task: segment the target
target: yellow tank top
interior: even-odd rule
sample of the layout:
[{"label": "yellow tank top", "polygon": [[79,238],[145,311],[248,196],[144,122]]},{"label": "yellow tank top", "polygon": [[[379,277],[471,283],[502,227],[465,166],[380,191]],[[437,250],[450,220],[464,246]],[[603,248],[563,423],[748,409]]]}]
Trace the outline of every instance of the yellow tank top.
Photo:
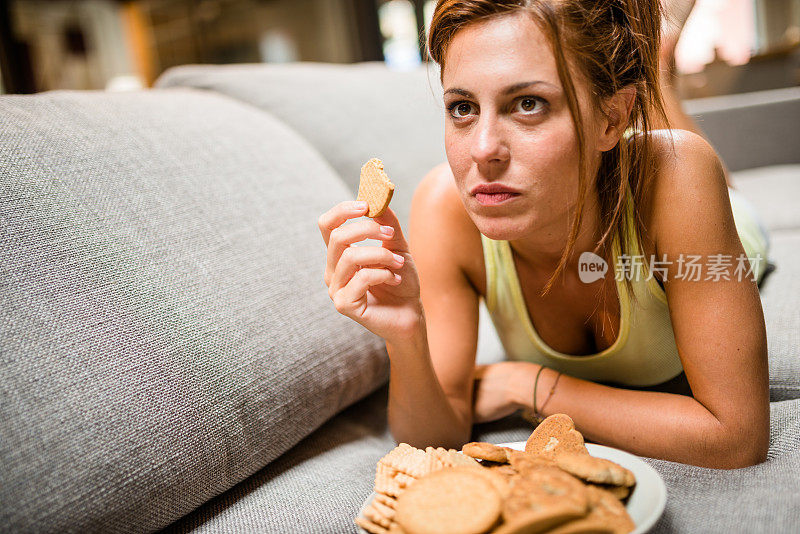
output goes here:
[{"label": "yellow tank top", "polygon": [[[508,241],[493,240],[481,235],[487,281],[486,305],[508,359],[534,362],[575,377],[598,382],[635,386],[652,386],[669,380],[683,372],[676,345],[665,292],[654,277],[642,276],[632,273],[632,286],[637,298],[635,304],[628,295],[624,280],[614,275],[620,251],[617,237],[612,240],[612,259],[605,276],[614,276],[620,303],[620,325],[617,339],[610,347],[598,353],[589,355],[572,355],[559,352],[547,345],[538,334],[529,316]],[[642,254],[634,238],[628,249],[631,258]],[[625,224],[633,225],[631,202],[630,202]]]}]

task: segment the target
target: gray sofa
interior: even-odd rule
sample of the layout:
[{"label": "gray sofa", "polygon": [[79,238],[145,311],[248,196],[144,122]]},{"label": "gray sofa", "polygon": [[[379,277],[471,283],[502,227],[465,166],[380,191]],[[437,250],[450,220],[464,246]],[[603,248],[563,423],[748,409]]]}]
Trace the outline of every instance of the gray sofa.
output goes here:
[{"label": "gray sofa", "polygon": [[[380,64],[334,65],[302,63],[286,65],[186,66],[167,71],[152,90],[134,93],[56,92],[0,99],[0,532],[356,532],[353,518],[372,487],[375,462],[395,445],[386,425],[388,361],[381,340],[335,311],[322,279],[326,251],[316,225],[318,216],[337,202],[354,197],[360,165],[372,156],[381,157],[397,188],[393,206],[405,224],[414,186],[429,169],[444,160],[440,91],[436,71],[392,72]],[[653,532],[793,532],[800,523],[800,214],[800,88],[688,102],[733,173],[738,188],[755,203],[770,228],[774,269],[761,286],[770,354],[771,440],[768,462],[745,469],[720,471],[645,458],[667,481],[668,506]],[[532,428],[517,415],[475,428],[474,439],[498,442],[526,439]],[[478,361],[501,360],[502,350],[482,308]]]}]

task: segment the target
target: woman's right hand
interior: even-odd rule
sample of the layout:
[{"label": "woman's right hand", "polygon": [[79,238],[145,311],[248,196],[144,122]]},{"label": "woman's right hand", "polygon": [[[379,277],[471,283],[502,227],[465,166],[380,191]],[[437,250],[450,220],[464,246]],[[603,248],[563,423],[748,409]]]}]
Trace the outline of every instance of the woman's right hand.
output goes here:
[{"label": "woman's right hand", "polygon": [[[389,207],[380,217],[362,219],[350,224],[343,224],[348,220],[364,216],[368,212],[366,204],[360,209],[357,202],[345,201],[333,207],[319,218],[318,224],[327,248],[327,263],[324,275],[324,280],[329,289],[329,295],[338,311],[389,342],[399,341],[411,335],[422,325],[423,316],[418,275],[395,213]],[[382,246],[352,246],[366,239],[382,240]]]}]

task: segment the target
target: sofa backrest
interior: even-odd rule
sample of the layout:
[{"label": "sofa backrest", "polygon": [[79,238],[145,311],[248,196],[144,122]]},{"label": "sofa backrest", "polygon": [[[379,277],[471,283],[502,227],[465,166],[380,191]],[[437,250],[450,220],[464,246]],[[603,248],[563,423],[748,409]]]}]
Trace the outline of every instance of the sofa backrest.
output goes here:
[{"label": "sofa backrest", "polygon": [[800,87],[788,88],[690,100],[685,101],[685,109],[695,117],[700,127],[710,140],[730,171],[736,171],[772,165],[800,163]]},{"label": "sofa backrest", "polygon": [[384,163],[387,174],[397,186],[391,206],[406,229],[412,196],[417,184],[430,169],[446,160],[444,148],[444,108],[441,98],[442,91],[436,68],[423,67],[410,71],[392,71],[381,62],[369,62],[346,65],[305,62],[294,63],[209,66],[182,66],[168,70],[156,83],[156,87],[190,87],[218,92],[255,106],[276,116],[303,136],[326,158],[348,186],[354,198],[357,191],[361,166],[372,157],[379,157]]},{"label": "sofa backrest", "polygon": [[295,132],[267,114],[229,98],[200,91],[177,89],[123,94],[59,92],[0,98],[0,468],[0,515],[3,531],[140,532],[160,529],[264,467],[342,409],[385,383],[389,368],[383,341],[334,309],[323,281],[325,247],[315,222],[331,203],[349,198],[349,192],[323,158]]}]

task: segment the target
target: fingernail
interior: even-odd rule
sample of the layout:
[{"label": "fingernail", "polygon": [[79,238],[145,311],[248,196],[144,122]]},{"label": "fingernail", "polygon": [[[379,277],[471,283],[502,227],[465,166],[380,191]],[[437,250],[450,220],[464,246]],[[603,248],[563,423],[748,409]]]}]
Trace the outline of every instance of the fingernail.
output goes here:
[{"label": "fingernail", "polygon": [[393,254],[395,261],[401,264],[404,263],[404,257],[400,255],[396,254]]},{"label": "fingernail", "polygon": [[367,208],[368,206],[367,202],[359,201],[354,203],[354,209],[358,210],[362,210]]},{"label": "fingernail", "polygon": [[391,236],[393,235],[394,231],[393,227],[389,226],[380,226],[380,230],[384,235]]}]

